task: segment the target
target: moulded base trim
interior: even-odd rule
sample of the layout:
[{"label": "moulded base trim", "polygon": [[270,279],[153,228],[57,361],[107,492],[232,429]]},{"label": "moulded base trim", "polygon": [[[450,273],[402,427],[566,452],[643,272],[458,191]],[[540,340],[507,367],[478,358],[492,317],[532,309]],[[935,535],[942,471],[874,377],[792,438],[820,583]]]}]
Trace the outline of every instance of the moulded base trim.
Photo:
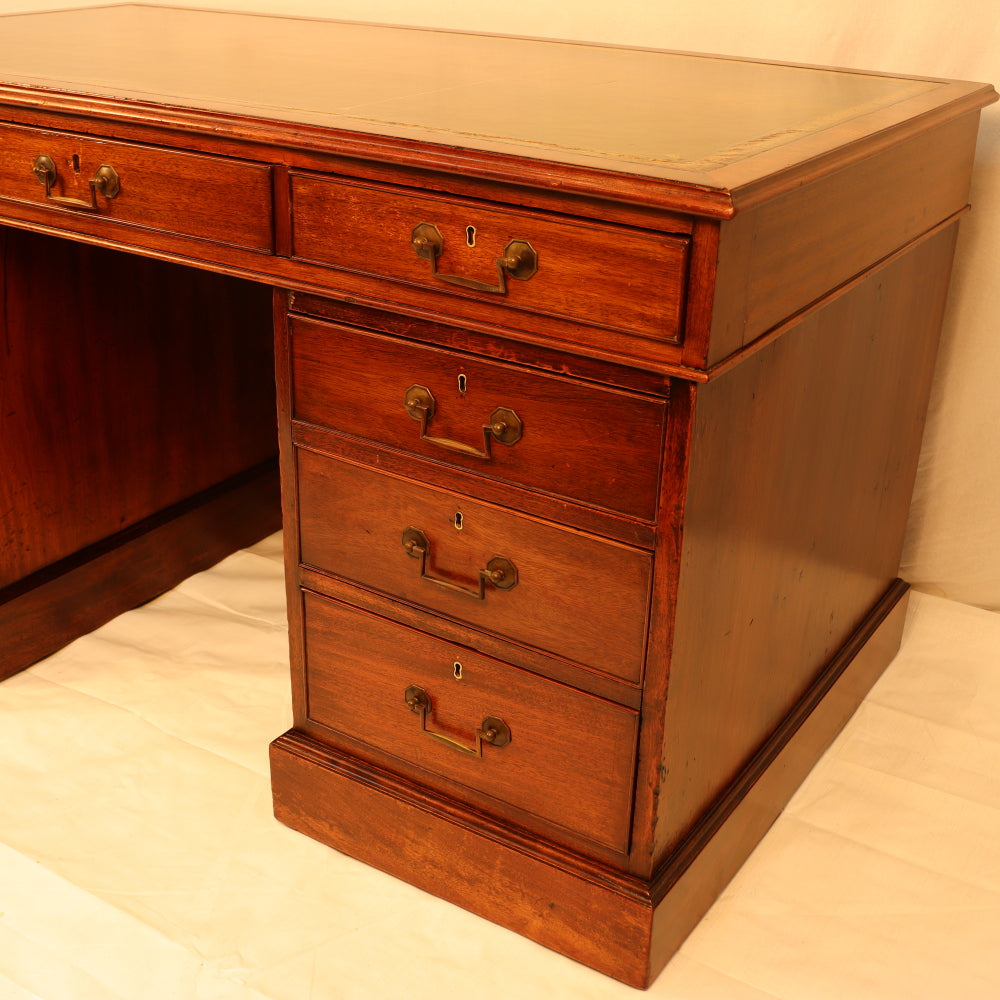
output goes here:
[{"label": "moulded base trim", "polygon": [[275,817],[298,831],[636,988],[648,987],[759,842],[804,778],[850,717],[898,650],[907,604],[908,586],[896,581],[747,768],[649,881],[609,868],[514,828],[384,771],[333,750],[293,729],[270,745]]}]

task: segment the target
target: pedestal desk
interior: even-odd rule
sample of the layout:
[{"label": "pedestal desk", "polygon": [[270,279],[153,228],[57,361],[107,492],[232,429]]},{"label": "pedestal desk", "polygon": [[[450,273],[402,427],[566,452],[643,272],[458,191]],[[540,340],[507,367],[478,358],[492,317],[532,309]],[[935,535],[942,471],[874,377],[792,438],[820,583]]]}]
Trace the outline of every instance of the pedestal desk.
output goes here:
[{"label": "pedestal desk", "polygon": [[279,525],[275,454],[280,446],[295,725],[271,747],[275,815],[309,835],[638,987],[648,984],[732,876],[897,649],[907,591],[896,575],[956,234],[966,203],[980,109],[997,97],[990,86],[601,46],[299,19],[127,5],[0,18],[0,232],[3,341],[0,511],[2,670],[8,674]]}]

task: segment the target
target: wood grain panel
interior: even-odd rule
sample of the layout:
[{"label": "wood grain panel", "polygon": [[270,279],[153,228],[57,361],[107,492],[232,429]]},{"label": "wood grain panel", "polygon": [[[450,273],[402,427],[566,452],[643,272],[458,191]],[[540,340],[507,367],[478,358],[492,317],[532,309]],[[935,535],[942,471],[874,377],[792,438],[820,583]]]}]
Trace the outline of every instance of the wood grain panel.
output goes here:
[{"label": "wood grain panel", "polygon": [[0,342],[3,348],[0,393],[4,421],[0,433],[0,587],[8,585],[275,456],[274,389],[268,290],[260,286],[66,241],[0,228]]},{"label": "wood grain panel", "polygon": [[703,828],[656,872],[650,888],[655,906],[646,986],[651,984],[762,838],[818,760],[840,732],[900,648],[908,596],[891,587],[888,598],[840,651],[827,675],[833,683],[821,689],[806,716],[790,716],[776,747],[768,747],[760,766],[749,773],[741,795],[709,814]]},{"label": "wood grain panel", "polygon": [[842,649],[842,667],[832,688],[797,729],[770,766],[696,854],[673,858],[649,879],[631,877],[524,834],[514,826],[501,826],[474,809],[329,748],[294,730],[271,745],[275,815],[279,820],[302,832],[482,916],[641,990],[649,986],[751,851],[818,756],[831,741],[898,647],[906,600],[899,600],[883,619],[868,622],[859,645]]},{"label": "wood grain panel", "polygon": [[[480,203],[293,172],[292,177],[293,255],[301,259],[422,287],[430,291],[474,298],[521,312],[548,315],[668,343],[680,340],[688,238],[585,223]],[[509,279],[503,295],[461,289],[432,275],[430,264],[416,255],[411,243],[412,230],[422,222],[436,226],[445,242],[438,263],[439,272],[496,285],[497,263],[511,240],[528,241],[537,253],[538,272],[526,280]]]},{"label": "wood grain panel", "polygon": [[[518,642],[540,648],[593,669],[632,681],[641,678],[652,563],[648,553],[365,468],[298,449],[297,471],[302,563]],[[475,597],[480,572],[495,555],[507,558],[517,567],[518,583],[508,591],[485,585],[483,600]],[[461,587],[464,592],[447,589],[421,576],[421,560],[405,553],[401,535],[409,526],[423,530],[431,546],[426,573]],[[462,528],[457,531],[455,513],[462,513]]]},{"label": "wood grain panel", "polygon": [[[655,520],[661,443],[666,415],[664,402],[438,349],[337,326],[297,319],[292,321],[292,369],[295,418],[496,479],[651,521]],[[513,411],[522,427],[520,439],[508,446],[490,437],[490,457],[464,455],[457,446],[485,451],[484,427],[499,406]],[[454,444],[450,445],[421,440],[421,422],[410,417],[403,403],[408,389],[415,384],[428,388],[436,403],[425,434]]]},{"label": "wood grain panel", "polygon": [[725,788],[896,577],[957,229],[954,224],[881,270],[718,379],[697,388],[668,701],[657,836],[659,858]]},{"label": "wood grain panel", "polygon": [[645,986],[649,955],[652,904],[646,886],[608,867],[593,863],[508,827],[499,830],[492,818],[396,776],[331,749],[293,730],[272,743],[271,750],[275,816],[282,822],[318,840],[449,901],[638,988]]},{"label": "wood grain panel", "polygon": [[[336,730],[421,769],[420,780],[434,788],[438,774],[621,853],[627,851],[638,713],[449,643],[307,592],[304,596],[308,720]],[[482,745],[481,755],[466,753],[429,736],[432,731],[469,749],[476,748],[476,731],[487,717],[500,718],[511,730],[507,746]],[[417,684],[431,701],[425,722],[405,706],[403,692]]]},{"label": "wood grain panel", "polygon": [[923,133],[832,174],[827,174],[722,223],[709,363],[717,362],[923,233],[966,207],[979,118],[978,110]]},{"label": "wood grain panel", "polygon": [[[45,206],[53,211],[53,224],[72,230],[80,219],[97,217],[110,223],[109,236],[124,225],[157,230],[270,253],[273,247],[270,167],[264,164],[193,154],[187,151],[115,142],[72,133],[1,125],[0,146],[5,150],[0,162],[0,198]],[[56,204],[46,199],[45,188],[31,171],[37,155],[46,153],[54,162],[58,173],[52,195],[92,203],[89,182],[101,165],[110,165],[118,174],[121,189],[114,198],[97,197],[95,212]],[[129,239],[119,232],[111,238]],[[6,211],[17,212],[12,205]]]},{"label": "wood grain panel", "polygon": [[0,590],[0,678],[6,677],[53,653],[85,633],[171,589],[192,574],[207,569],[236,550],[252,544],[281,528],[278,478],[275,463],[269,462],[160,512],[127,529]]}]

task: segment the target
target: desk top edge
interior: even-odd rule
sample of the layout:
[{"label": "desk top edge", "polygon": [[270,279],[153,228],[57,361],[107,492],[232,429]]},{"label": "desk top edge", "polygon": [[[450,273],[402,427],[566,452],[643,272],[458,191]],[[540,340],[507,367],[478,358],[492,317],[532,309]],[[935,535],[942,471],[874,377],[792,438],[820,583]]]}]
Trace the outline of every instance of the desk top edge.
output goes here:
[{"label": "desk top edge", "polygon": [[[250,14],[129,3],[0,16],[0,106],[56,108],[70,115],[96,115],[285,146],[365,156],[486,176],[514,159],[527,167],[526,181],[607,194],[609,186],[624,200],[679,204],[717,218],[733,215],[737,206],[799,182],[804,172],[831,170],[871,146],[893,142],[998,100],[991,85],[608,45],[268,14]],[[423,60],[444,58],[458,66],[450,76],[433,72],[423,94],[412,93],[424,79]],[[516,56],[521,69],[497,88],[498,70]],[[388,66],[364,73],[374,45]],[[338,43],[338,72],[331,77],[329,54]],[[671,87],[685,89],[685,101],[671,100]],[[197,86],[185,84],[194,64]],[[340,58],[345,43],[358,51]],[[81,46],[81,30],[92,42]]]}]

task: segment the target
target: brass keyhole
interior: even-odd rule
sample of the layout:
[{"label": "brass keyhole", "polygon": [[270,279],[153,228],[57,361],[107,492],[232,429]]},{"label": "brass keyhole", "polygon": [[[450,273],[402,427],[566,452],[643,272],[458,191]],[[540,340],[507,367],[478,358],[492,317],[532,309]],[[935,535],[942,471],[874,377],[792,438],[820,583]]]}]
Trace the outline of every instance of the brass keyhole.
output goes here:
[{"label": "brass keyhole", "polygon": [[466,375],[463,373],[458,375],[457,380],[459,392],[464,395],[466,393],[468,385],[468,380]]},{"label": "brass keyhole", "polygon": [[456,512],[452,520],[452,522],[456,530],[462,530],[464,526],[464,518],[462,512]]},{"label": "brass keyhole", "polygon": [[453,665],[453,676],[457,679],[461,680],[463,675],[463,666],[460,661],[455,661]]},{"label": "brass keyhole", "polygon": [[467,246],[471,248],[475,247],[476,233],[476,228],[469,224],[466,228],[466,238]]}]

